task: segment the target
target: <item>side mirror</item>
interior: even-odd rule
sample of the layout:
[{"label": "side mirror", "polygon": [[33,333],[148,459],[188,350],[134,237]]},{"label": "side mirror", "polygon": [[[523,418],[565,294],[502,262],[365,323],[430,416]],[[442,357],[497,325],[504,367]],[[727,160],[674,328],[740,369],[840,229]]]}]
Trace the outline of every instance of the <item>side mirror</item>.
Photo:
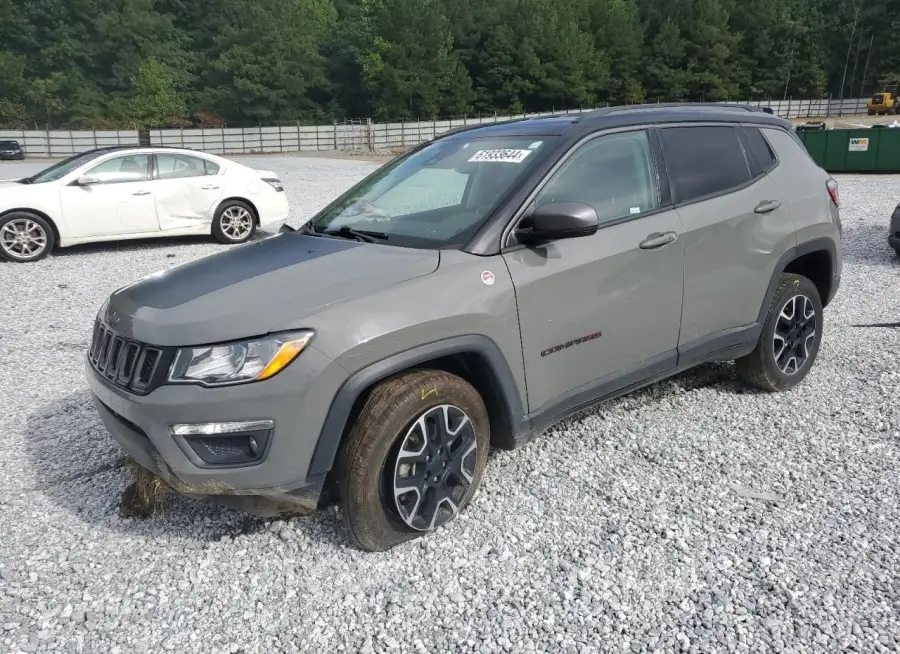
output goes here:
[{"label": "side mirror", "polygon": [[100,180],[96,178],[88,176],[79,176],[76,181],[77,185],[82,186],[88,186],[99,183]]},{"label": "side mirror", "polygon": [[530,227],[521,231],[521,235],[531,241],[545,241],[589,236],[597,232],[599,228],[599,222],[597,214],[594,208],[585,204],[574,202],[557,202],[543,205],[535,209],[529,218]]}]

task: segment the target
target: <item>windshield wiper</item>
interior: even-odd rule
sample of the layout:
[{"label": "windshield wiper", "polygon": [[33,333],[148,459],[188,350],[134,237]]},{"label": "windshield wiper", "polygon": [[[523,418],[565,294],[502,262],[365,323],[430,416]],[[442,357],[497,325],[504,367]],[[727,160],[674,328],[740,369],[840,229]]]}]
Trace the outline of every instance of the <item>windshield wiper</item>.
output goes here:
[{"label": "windshield wiper", "polygon": [[365,230],[357,230],[346,226],[342,226],[338,229],[334,230],[326,230],[322,233],[332,236],[336,236],[344,238],[352,238],[363,242],[374,243],[388,238],[388,234],[381,232]]}]

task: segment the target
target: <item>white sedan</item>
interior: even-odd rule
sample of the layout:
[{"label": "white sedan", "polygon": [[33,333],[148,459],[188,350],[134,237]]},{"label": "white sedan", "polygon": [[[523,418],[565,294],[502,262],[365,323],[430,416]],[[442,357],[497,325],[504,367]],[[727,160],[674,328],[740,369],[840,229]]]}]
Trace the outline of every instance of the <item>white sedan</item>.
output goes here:
[{"label": "white sedan", "polygon": [[54,248],[92,242],[158,237],[211,234],[222,243],[233,244],[247,242],[258,227],[265,229],[280,227],[288,217],[289,203],[280,180],[274,172],[255,170],[230,160],[210,154],[174,148],[129,146],[96,149],[73,156],[29,177],[0,182],[0,256],[14,262],[35,261],[45,256]]}]

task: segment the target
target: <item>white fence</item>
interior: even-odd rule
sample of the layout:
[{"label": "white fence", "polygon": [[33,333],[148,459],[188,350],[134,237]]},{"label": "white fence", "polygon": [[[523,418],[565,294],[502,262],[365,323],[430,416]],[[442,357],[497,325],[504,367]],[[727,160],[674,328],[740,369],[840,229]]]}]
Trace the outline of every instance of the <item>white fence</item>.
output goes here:
[{"label": "white fence", "polygon": [[[174,146],[221,154],[281,153],[304,151],[382,151],[408,148],[457,127],[532,117],[581,113],[592,109],[577,109],[515,115],[462,118],[464,119],[387,123],[376,123],[370,120],[347,121],[330,125],[304,125],[240,128],[188,129],[162,129],[149,131],[150,143],[154,145]],[[14,139],[20,142],[28,157],[61,157],[103,146],[118,145],[138,145],[139,139],[138,131],[36,131],[0,130],[0,139]],[[865,114],[868,97],[839,100],[742,101],[738,104],[772,108],[773,113],[785,118],[844,116]]]},{"label": "white fence", "polygon": [[17,140],[28,157],[63,157],[101,147],[121,145],[138,145],[139,139],[137,131],[110,130],[82,131],[64,131],[60,130],[44,131],[0,130],[0,140],[9,139]]}]

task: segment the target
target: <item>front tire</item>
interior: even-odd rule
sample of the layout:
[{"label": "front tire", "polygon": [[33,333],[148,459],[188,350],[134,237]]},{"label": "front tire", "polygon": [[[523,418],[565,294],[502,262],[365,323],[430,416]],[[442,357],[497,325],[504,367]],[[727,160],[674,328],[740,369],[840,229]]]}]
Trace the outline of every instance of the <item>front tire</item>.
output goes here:
[{"label": "front tire", "polygon": [[438,369],[409,372],[382,382],[371,392],[351,430],[339,464],[339,489],[344,518],[354,545],[368,551],[384,551],[436,529],[450,521],[468,505],[477,490],[487,459],[490,441],[489,419],[482,397],[467,381]]},{"label": "front tire", "polygon": [[46,257],[56,244],[55,234],[49,223],[42,217],[26,211],[20,211],[7,214],[0,219],[0,257],[8,261],[22,263],[37,261]]},{"label": "front tire", "polygon": [[219,242],[225,244],[237,244],[249,241],[253,236],[256,230],[257,222],[253,208],[245,202],[238,200],[227,200],[218,207],[213,220],[212,233]]},{"label": "front tire", "polygon": [[750,354],[736,361],[737,372],[747,384],[771,392],[777,392],[789,390],[804,380],[815,360],[821,343],[823,326],[823,307],[817,287],[808,279],[796,274],[782,274],[765,320],[757,346]]}]

